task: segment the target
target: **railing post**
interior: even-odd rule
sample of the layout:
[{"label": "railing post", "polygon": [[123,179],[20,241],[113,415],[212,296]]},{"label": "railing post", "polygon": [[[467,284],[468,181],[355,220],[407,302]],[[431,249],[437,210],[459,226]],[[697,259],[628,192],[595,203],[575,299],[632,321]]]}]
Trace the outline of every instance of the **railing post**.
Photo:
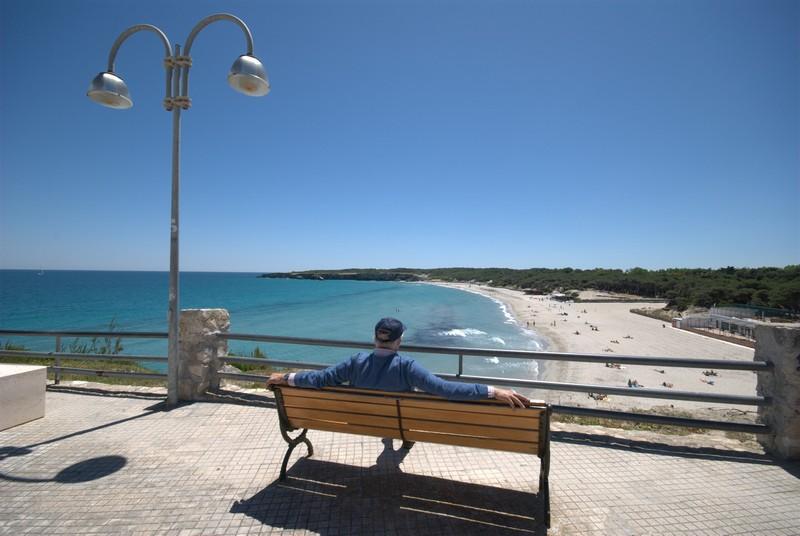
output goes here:
[{"label": "railing post", "polygon": [[60,384],[61,374],[60,368],[61,364],[61,359],[59,354],[61,351],[61,337],[56,335],[55,342],[55,350],[56,354],[55,359],[55,365],[56,369],[54,375],[54,382],[56,385]]},{"label": "railing post", "polygon": [[226,309],[189,309],[181,311],[179,329],[180,346],[179,351],[178,400],[202,400],[209,389],[213,390],[219,388],[219,378],[217,372],[222,365],[220,357],[227,355],[227,339],[218,336],[219,333],[228,332],[230,325],[230,315]]},{"label": "railing post", "polygon": [[760,406],[757,411],[761,422],[771,427],[771,433],[758,435],[758,439],[766,451],[782,459],[791,460],[800,459],[800,403],[800,328],[768,325],[758,325],[755,330],[756,340],[754,360],[772,363],[772,370],[758,371],[757,382],[757,394],[771,399],[770,406]]},{"label": "railing post", "polygon": [[459,354],[458,367],[458,371],[457,376],[461,376],[463,373],[463,354]]}]

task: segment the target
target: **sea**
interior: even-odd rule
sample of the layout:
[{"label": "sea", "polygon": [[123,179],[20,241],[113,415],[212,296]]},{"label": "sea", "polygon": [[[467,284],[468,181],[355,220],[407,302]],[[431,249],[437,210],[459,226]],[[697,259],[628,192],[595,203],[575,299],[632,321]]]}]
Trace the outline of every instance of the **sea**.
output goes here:
[{"label": "sea", "polygon": [[[375,323],[383,316],[397,317],[408,327],[403,339],[404,344],[415,345],[493,349],[544,350],[546,343],[536,332],[519,325],[503,303],[476,293],[424,283],[330,280],[275,279],[259,278],[257,273],[182,272],[180,278],[180,308],[226,308],[231,315],[231,333],[241,333],[371,342]],[[128,271],[0,270],[0,330],[64,330],[167,331],[168,272]],[[359,350],[230,340],[229,350],[240,355],[250,354],[256,347],[269,358],[312,363],[335,363]],[[536,380],[539,366],[533,360],[474,356],[464,358],[464,374]],[[122,355],[166,355],[167,340],[122,339]],[[407,353],[435,372],[457,372],[457,357],[444,355]],[[0,334],[0,347],[8,342],[39,351],[54,351],[53,337],[11,337]],[[63,338],[62,347],[91,341]],[[165,364],[142,362],[144,366],[160,371],[164,371]]]}]

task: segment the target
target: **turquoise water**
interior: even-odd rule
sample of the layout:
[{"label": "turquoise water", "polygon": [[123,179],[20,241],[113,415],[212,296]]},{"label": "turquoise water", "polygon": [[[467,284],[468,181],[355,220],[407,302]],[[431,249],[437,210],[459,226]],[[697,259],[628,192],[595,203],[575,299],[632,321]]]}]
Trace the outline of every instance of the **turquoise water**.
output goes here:
[{"label": "turquoise water", "polygon": [[[382,316],[395,316],[407,324],[404,344],[533,350],[542,349],[543,344],[536,334],[517,325],[502,305],[490,299],[470,292],[419,283],[261,279],[250,273],[211,273],[190,272],[181,274],[181,309],[223,307],[231,313],[231,332],[359,341],[371,341],[373,325]],[[168,274],[164,272],[61,271],[0,270],[0,329],[64,330],[106,330],[113,321],[118,331],[167,331],[167,302]],[[537,376],[536,362],[491,358],[465,358],[465,373],[531,379]],[[310,362],[333,363],[354,352],[341,348],[323,348],[281,344],[257,343],[271,358]],[[166,341],[125,339],[123,353],[166,355]],[[428,367],[437,372],[456,372],[456,360],[449,356],[415,355]],[[34,349],[52,351],[55,345],[52,338],[15,337],[2,338]],[[251,351],[256,343],[231,340],[230,350],[239,354]]]}]

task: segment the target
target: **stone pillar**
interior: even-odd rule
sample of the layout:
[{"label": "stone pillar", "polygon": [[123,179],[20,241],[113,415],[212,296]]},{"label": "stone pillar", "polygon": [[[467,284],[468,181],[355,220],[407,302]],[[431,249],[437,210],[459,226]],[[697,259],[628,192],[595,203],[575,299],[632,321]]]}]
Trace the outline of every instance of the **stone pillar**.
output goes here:
[{"label": "stone pillar", "polygon": [[759,441],[767,452],[781,459],[792,460],[800,460],[800,329],[797,325],[786,326],[758,325],[755,331],[756,343],[754,360],[773,363],[772,371],[758,371],[757,390],[758,395],[772,398],[772,405],[759,407],[758,413],[762,423],[772,426],[772,433],[758,436]]},{"label": "stone pillar", "polygon": [[230,325],[230,315],[226,309],[190,309],[181,311],[179,329],[180,341],[178,387],[178,400],[201,400],[208,389],[215,389],[219,387],[219,379],[216,372],[222,365],[218,358],[227,354],[227,340],[216,337],[218,332],[228,332]]}]

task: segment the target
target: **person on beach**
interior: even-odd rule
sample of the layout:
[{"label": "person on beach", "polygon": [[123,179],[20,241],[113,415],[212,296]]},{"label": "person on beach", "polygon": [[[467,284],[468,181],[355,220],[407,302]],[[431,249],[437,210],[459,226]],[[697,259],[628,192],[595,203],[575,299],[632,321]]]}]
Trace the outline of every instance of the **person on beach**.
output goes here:
[{"label": "person on beach", "polygon": [[453,400],[475,400],[491,398],[507,403],[512,407],[527,407],[531,400],[514,391],[486,385],[446,381],[436,376],[410,358],[398,354],[405,326],[399,320],[392,318],[383,318],[376,325],[374,331],[374,349],[371,353],[361,352],[337,364],[322,370],[287,373],[271,373],[266,385],[286,385],[307,388],[319,388],[347,383],[353,387],[399,392],[418,390]]}]

